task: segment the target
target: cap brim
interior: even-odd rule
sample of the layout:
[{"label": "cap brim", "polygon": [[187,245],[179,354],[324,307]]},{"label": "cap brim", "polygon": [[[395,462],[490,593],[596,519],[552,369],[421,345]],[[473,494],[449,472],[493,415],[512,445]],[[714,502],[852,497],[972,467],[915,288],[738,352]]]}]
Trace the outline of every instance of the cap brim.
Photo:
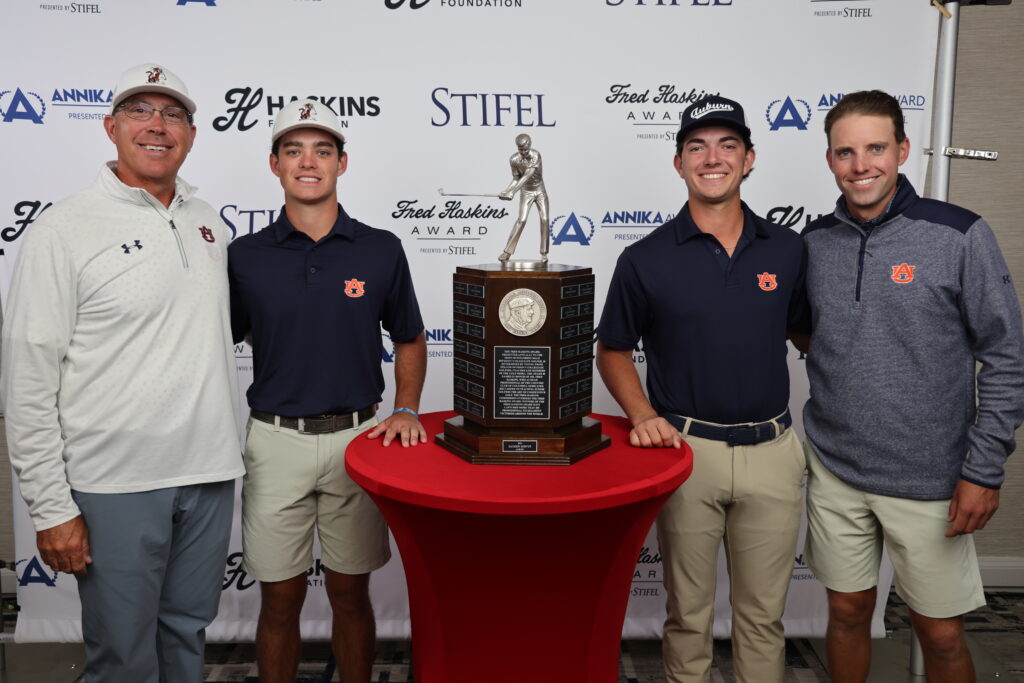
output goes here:
[{"label": "cap brim", "polygon": [[300,128],[312,128],[325,131],[331,135],[339,138],[342,142],[346,141],[344,135],[340,133],[332,127],[316,122],[311,122],[303,121],[287,127],[275,133],[272,137],[272,143],[277,141],[281,137],[287,133]]},{"label": "cap brim", "polygon": [[708,117],[696,122],[681,130],[679,134],[685,136],[694,130],[704,128],[717,126],[726,127],[741,133],[745,139],[750,139],[751,132],[749,128],[739,124],[732,120],[722,118]]},{"label": "cap brim", "polygon": [[152,92],[166,95],[174,98],[180,102],[190,114],[194,114],[197,108],[194,101],[177,90],[159,85],[151,84],[148,84],[127,89],[123,92],[117,94],[116,99],[112,102],[111,109],[112,113],[119,104],[129,97],[139,93]]}]

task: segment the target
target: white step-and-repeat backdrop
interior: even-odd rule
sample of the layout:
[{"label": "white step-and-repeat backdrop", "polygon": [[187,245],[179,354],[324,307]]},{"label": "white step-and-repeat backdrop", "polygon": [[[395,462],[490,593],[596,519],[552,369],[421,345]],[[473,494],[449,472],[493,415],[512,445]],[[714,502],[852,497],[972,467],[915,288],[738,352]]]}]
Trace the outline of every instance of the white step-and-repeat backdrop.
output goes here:
[{"label": "white step-and-repeat backdrop", "polygon": [[[921,189],[927,163],[921,149],[929,136],[938,12],[927,3],[902,0],[258,0],[5,0],[1,9],[5,56],[0,72],[0,143],[4,152],[0,201],[0,291],[4,296],[21,238],[47,206],[92,183],[100,165],[115,154],[101,127],[117,77],[127,66],[158,61],[184,78],[198,104],[196,145],[181,172],[218,211],[237,236],[259,230],[275,217],[282,204],[281,188],[267,166],[270,128],[282,105],[301,96],[319,97],[343,116],[350,164],[340,183],[341,201],[352,216],[399,235],[408,254],[425,321],[430,360],[423,411],[450,409],[452,357],[450,276],[456,266],[495,261],[514,219],[515,204],[489,198],[442,198],[437,191],[497,194],[508,183],[515,136],[526,131],[542,154],[551,202],[552,261],[594,267],[599,311],[618,253],[680,210],[686,190],[671,165],[680,111],[704,93],[722,93],[746,106],[757,154],[756,170],[742,188],[744,199],[755,211],[797,231],[833,206],[837,191],[824,162],[823,116],[842,93],[865,88],[882,88],[900,97],[913,152],[904,170]],[[55,575],[39,561],[28,516],[16,494],[16,541],[20,640],[80,640],[79,607],[73,577]],[[253,639],[259,587],[240,570],[241,543],[236,528],[225,572],[220,615],[208,633],[212,640]],[[658,546],[651,533],[638,560],[624,634],[654,638],[660,631],[664,602]],[[796,549],[785,629],[792,635],[822,634],[825,624],[824,592]],[[409,625],[402,567],[396,558],[373,577],[372,589],[381,637],[408,637]],[[310,592],[301,624],[306,637],[327,638],[331,621],[318,563],[309,573]],[[802,362],[792,354],[793,410],[798,417],[807,392]],[[722,564],[715,635],[729,633],[728,589]],[[554,600],[567,576],[556,554],[542,560]],[[247,347],[236,348],[242,395],[252,373]],[[593,399],[596,412],[620,412],[598,381]],[[519,256],[536,253],[535,215],[520,242]],[[393,345],[382,334],[382,363],[393,363]],[[643,349],[636,349],[635,362],[644,369]]]}]

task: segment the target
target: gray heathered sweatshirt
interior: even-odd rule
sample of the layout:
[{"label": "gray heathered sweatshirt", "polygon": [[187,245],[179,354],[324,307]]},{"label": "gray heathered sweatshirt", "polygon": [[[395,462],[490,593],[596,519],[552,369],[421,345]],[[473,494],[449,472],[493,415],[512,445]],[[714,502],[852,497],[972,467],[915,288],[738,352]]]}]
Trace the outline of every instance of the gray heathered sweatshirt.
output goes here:
[{"label": "gray heathered sweatshirt", "polygon": [[848,213],[841,197],[834,214],[813,222],[802,232],[808,248],[807,284],[813,329],[807,364],[811,395],[803,413],[806,433],[824,465],[839,478],[859,490],[897,497],[930,500],[949,499],[959,478],[993,489],[1002,485],[1004,461],[1015,448],[1014,431],[1024,418],[1024,338],[1019,305],[1012,280],[990,227],[979,216],[952,204],[920,198],[903,176],[896,194],[876,228],[866,233]]}]

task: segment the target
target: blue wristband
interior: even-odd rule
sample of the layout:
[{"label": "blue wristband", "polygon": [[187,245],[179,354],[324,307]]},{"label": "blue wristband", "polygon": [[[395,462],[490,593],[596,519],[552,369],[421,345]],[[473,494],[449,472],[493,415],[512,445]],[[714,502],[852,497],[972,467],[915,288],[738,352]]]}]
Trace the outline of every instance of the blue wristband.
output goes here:
[{"label": "blue wristband", "polygon": [[403,412],[411,414],[414,418],[418,420],[418,413],[408,408],[402,407],[398,407],[400,408],[395,408],[391,415],[394,415]]}]

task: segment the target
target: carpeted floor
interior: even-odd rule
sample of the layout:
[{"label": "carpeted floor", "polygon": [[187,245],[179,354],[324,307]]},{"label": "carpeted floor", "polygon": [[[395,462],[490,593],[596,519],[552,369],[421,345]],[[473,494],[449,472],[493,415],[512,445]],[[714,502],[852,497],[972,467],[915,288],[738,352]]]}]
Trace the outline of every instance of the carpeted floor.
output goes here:
[{"label": "carpeted floor", "polygon": [[[971,613],[966,620],[966,626],[972,637],[1000,662],[1006,672],[1024,678],[1024,593],[989,593],[988,606]],[[250,644],[213,645],[207,647],[206,683],[258,683],[254,646]],[[631,640],[623,642],[618,683],[659,683],[663,682],[659,641]],[[406,641],[382,641],[378,643],[372,683],[404,683],[413,680],[410,643]],[[789,639],[786,645],[786,683],[826,682],[828,678],[822,663],[807,639]],[[338,680],[327,643],[308,643],[303,646],[303,660],[296,683],[325,683]],[[715,641],[715,658],[711,681],[718,682],[733,680],[730,641]],[[910,628],[905,606],[897,597],[891,595],[886,612],[886,627],[893,632],[906,631]]]},{"label": "carpeted floor", "polygon": [[[965,627],[968,633],[996,660],[1001,664],[1005,671],[1024,680],[1024,593],[1000,593],[988,592],[986,596],[987,606],[965,616]],[[910,630],[910,623],[905,604],[892,593],[887,604],[886,617],[887,629]]]},{"label": "carpeted floor", "polygon": [[[257,683],[258,679],[252,644],[242,645],[212,645],[208,647],[206,674],[206,683]],[[632,640],[623,642],[619,668],[619,683],[662,683],[664,679],[661,667],[660,642],[651,640]],[[379,641],[371,682],[376,683],[404,683],[414,681],[411,663],[410,643],[406,641]],[[787,640],[787,670],[786,683],[803,683],[828,680],[823,667],[806,639]],[[337,682],[338,678],[326,644],[305,644],[296,683],[320,683]],[[731,654],[729,641],[715,641],[715,663],[712,674],[713,681],[732,680]]]}]

